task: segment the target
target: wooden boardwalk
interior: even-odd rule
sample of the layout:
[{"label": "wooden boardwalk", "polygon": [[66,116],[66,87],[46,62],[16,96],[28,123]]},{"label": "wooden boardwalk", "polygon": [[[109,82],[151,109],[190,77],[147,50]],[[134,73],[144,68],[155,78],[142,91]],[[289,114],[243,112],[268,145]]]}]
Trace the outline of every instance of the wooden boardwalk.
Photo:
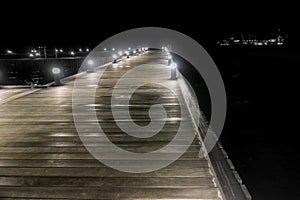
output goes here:
[{"label": "wooden boardwalk", "polygon": [[36,91],[37,89],[36,90],[24,89],[23,88],[17,89],[18,88],[14,89],[2,89],[1,87],[0,92],[0,105],[13,100],[14,99],[18,98],[25,95],[29,94]]},{"label": "wooden boardwalk", "polygon": [[[104,165],[93,157],[82,144],[75,127],[72,112],[72,93],[74,81],[70,81],[62,86],[43,89],[19,98],[3,103],[0,107],[0,198],[7,199],[207,199],[211,200],[220,199],[220,189],[214,180],[215,179],[206,159],[198,159],[200,145],[196,137],[189,149],[176,161],[170,165],[154,172],[144,173],[128,173],[115,170]],[[79,78],[87,81],[97,75],[101,70],[106,70],[97,86],[90,87],[97,87],[95,106],[85,105],[91,109],[96,109],[99,122],[107,135],[112,142],[125,150],[137,152],[149,152],[160,148],[169,143],[176,133],[181,119],[191,121],[189,117],[181,115],[179,103],[174,94],[167,89],[156,84],[149,84],[142,87],[133,95],[130,104],[130,112],[133,120],[140,125],[147,125],[150,119],[148,115],[149,106],[153,104],[163,104],[168,114],[168,120],[159,134],[150,138],[135,138],[127,135],[118,127],[113,119],[110,103],[110,99],[113,88],[121,76],[129,70],[143,64],[148,64],[159,70],[156,76],[152,77],[146,74],[144,78],[154,79],[158,81],[169,82],[178,97],[182,96],[177,81],[169,80],[170,73],[169,68],[161,66],[166,64],[166,60],[159,54],[150,52],[145,55],[122,61],[114,65],[110,65],[105,69],[101,69],[95,73],[86,73]],[[187,132],[195,132],[192,125],[186,128]],[[145,159],[145,163],[150,165],[156,160],[149,160]],[[87,136],[92,140],[95,135],[91,134]],[[105,147],[99,144],[99,148],[105,151]],[[106,159],[122,159],[122,158],[107,158]],[[129,83],[136,80],[127,80]]]}]

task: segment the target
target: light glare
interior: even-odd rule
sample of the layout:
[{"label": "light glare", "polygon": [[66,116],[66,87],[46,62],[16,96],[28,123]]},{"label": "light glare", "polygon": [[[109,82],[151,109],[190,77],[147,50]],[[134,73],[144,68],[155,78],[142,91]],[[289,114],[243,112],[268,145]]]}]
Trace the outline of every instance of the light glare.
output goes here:
[{"label": "light glare", "polygon": [[178,68],[177,67],[177,63],[173,62],[172,65],[172,69]]},{"label": "light glare", "polygon": [[60,69],[56,67],[52,68],[52,73],[55,74],[59,74],[60,73]]},{"label": "light glare", "polygon": [[94,63],[94,61],[92,60],[88,60],[88,64],[91,65],[95,64]]}]

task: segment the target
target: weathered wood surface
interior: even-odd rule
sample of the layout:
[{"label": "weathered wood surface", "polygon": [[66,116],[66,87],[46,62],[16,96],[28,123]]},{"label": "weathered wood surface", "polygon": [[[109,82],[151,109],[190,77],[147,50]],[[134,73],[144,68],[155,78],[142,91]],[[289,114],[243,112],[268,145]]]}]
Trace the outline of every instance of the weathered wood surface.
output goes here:
[{"label": "weathered wood surface", "polygon": [[[0,197],[6,199],[211,199],[219,199],[219,189],[216,185],[207,160],[198,158],[199,142],[196,138],[182,157],[167,167],[154,172],[146,173],[126,173],[109,168],[91,156],[82,143],[76,131],[72,114],[72,89],[75,82],[71,81],[62,86],[43,89],[0,105]],[[133,119],[138,125],[147,125],[150,119],[148,115],[149,107],[153,104],[162,104],[168,113],[168,120],[160,133],[153,137],[144,139],[128,136],[118,128],[111,113],[110,98],[114,86],[120,77],[129,70],[141,64],[161,65],[168,63],[161,54],[150,52],[145,55],[122,61],[116,65],[108,66],[100,82],[96,85],[90,85],[97,88],[95,105],[86,105],[88,109],[94,109],[101,114],[97,115],[98,121],[92,123],[100,123],[104,131],[113,143],[129,151],[144,152],[152,151],[162,147],[172,140],[181,120],[190,120],[188,116],[181,115],[179,104],[174,94],[166,89],[150,84],[141,88],[132,96],[130,104],[130,112]],[[155,77],[144,77],[169,82],[170,68],[160,68]],[[96,151],[106,152],[105,142],[92,144]],[[181,93],[177,81],[172,81],[171,86],[179,97]],[[95,77],[96,73],[87,73],[79,78],[88,80]],[[145,158],[144,164],[150,166],[155,160]],[[85,136],[92,142],[96,134],[90,133]],[[121,160],[125,158],[116,156],[103,159],[110,159]],[[122,109],[127,106],[122,104],[118,108],[122,118]],[[194,131],[192,126],[187,126],[184,131]],[[168,155],[173,152],[165,152],[164,159],[168,159]],[[123,85],[125,94],[127,85]],[[174,146],[174,153],[178,149]],[[123,121],[129,120],[124,117]]]},{"label": "weathered wood surface", "polygon": [[5,103],[29,94],[38,90],[39,89],[34,89],[32,90],[24,88],[6,89],[0,87],[0,104],[4,104]]}]

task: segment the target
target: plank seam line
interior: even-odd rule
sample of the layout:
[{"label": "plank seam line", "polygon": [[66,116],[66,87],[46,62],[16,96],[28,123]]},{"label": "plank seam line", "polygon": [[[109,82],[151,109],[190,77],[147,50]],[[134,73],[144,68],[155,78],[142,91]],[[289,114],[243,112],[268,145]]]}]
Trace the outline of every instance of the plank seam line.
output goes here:
[{"label": "plank seam line", "polygon": [[10,102],[22,97],[29,95],[33,93],[42,90],[40,89],[35,89],[27,91],[17,94],[5,99],[6,100],[0,101],[0,105],[2,105],[6,103]]}]

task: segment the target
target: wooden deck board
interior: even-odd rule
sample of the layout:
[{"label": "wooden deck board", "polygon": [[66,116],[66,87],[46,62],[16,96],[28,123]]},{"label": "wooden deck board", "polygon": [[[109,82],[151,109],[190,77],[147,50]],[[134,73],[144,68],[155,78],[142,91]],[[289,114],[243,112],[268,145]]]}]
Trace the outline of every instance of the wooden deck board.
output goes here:
[{"label": "wooden deck board", "polygon": [[[62,86],[43,89],[0,105],[0,197],[7,199],[138,199],[146,200],[155,199],[205,199],[214,200],[219,199],[219,189],[216,185],[207,160],[198,158],[200,145],[196,137],[192,144],[182,157],[165,168],[149,173],[126,173],[109,168],[94,158],[83,145],[78,135],[73,121],[72,108],[72,87],[75,82],[71,81]],[[118,126],[112,115],[110,104],[112,89],[121,76],[129,70],[141,64],[161,65],[166,63],[161,54],[151,52],[146,55],[122,61],[117,65],[130,66],[116,68],[111,65],[107,67],[102,79],[98,85],[90,84],[90,80],[96,77],[97,73],[90,73],[81,77],[83,83],[92,88],[97,88],[95,105],[86,105],[86,109],[95,109],[98,117],[97,121],[86,120],[86,128],[89,129],[89,123],[100,123],[106,134],[112,142],[120,147],[130,151],[134,150],[145,152],[164,146],[175,136],[181,120],[190,121],[189,117],[182,115],[178,101],[172,92],[158,86],[149,84],[138,89],[130,101],[130,107],[131,116],[138,125],[145,125],[149,123],[148,109],[154,104],[163,104],[168,114],[168,120],[158,135],[147,139],[136,138],[126,135]],[[145,78],[155,80],[169,81],[170,72],[168,68],[163,68],[149,76],[146,73]],[[145,158],[143,164],[149,166],[161,160],[168,160],[172,152],[165,152],[155,160]],[[116,154],[114,157],[102,157],[105,159],[120,160],[120,166],[135,168],[130,165],[131,160]],[[103,139],[104,142],[90,143],[97,151],[105,152],[107,144]],[[123,121],[131,121],[124,116],[125,109],[128,105],[120,105],[116,106]],[[130,85],[123,84],[119,86],[118,96],[122,98]],[[171,87],[177,95],[181,95],[178,83],[174,80]],[[179,138],[177,144],[172,146],[174,154],[184,138]],[[91,142],[97,134],[91,131],[86,136]],[[188,125],[184,128],[187,133],[194,132],[192,125]],[[86,91],[82,90],[83,98],[90,98],[85,96]],[[133,77],[132,79],[127,81],[137,81]],[[182,109],[187,112],[186,108]]]}]

